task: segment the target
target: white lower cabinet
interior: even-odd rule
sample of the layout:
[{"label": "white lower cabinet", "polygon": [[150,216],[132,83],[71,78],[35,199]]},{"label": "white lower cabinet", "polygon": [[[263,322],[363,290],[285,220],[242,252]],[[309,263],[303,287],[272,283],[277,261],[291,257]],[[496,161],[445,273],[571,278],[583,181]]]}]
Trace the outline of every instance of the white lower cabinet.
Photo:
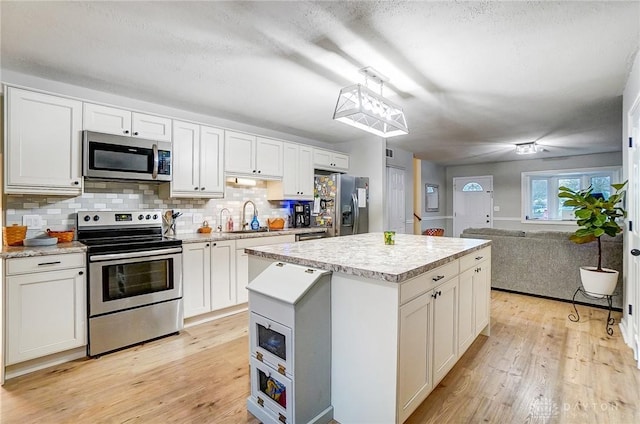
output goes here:
[{"label": "white lower cabinet", "polygon": [[201,314],[206,313],[211,311],[211,255],[210,242],[204,243],[193,243],[183,244],[183,294],[184,316],[186,318]]},{"label": "white lower cabinet", "polygon": [[10,259],[6,259],[6,354],[5,365],[11,365],[86,345],[86,282],[84,254],[69,254]]},{"label": "white lower cabinet", "polygon": [[454,365],[458,357],[458,340],[457,333],[458,319],[458,276],[439,286],[434,290],[432,295],[434,299],[433,310],[433,383],[436,386],[440,381]]},{"label": "white lower cabinet", "polygon": [[235,287],[236,288],[235,272],[236,268],[236,241],[218,241],[212,243],[211,252],[211,302],[212,310],[216,310],[237,304]]},{"label": "white lower cabinet", "polygon": [[459,321],[458,325],[459,335],[459,354],[464,353],[475,339],[488,325],[490,320],[491,256],[490,248],[486,248],[467,256],[460,259],[459,296]]},{"label": "white lower cabinet", "polygon": [[433,298],[430,292],[424,294],[400,307],[399,362],[398,366],[399,382],[399,411],[400,421],[404,421],[410,414],[419,405],[432,389],[432,355],[430,351],[431,341],[433,337]]},{"label": "white lower cabinet", "polygon": [[231,306],[241,302],[236,302],[235,279],[235,241],[215,241],[196,243],[183,243],[183,289],[184,317],[188,318]]}]

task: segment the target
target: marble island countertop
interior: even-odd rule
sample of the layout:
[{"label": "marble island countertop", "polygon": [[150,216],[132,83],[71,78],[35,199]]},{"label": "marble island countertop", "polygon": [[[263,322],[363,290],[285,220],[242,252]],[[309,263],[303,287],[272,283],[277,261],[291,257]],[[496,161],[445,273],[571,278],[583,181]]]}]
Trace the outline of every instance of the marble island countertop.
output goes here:
[{"label": "marble island countertop", "polygon": [[402,282],[475,251],[491,245],[489,240],[469,239],[402,234],[395,235],[395,245],[385,245],[383,233],[368,233],[359,235],[328,238],[292,243],[246,248],[245,252],[254,256],[337,272],[392,282]]}]

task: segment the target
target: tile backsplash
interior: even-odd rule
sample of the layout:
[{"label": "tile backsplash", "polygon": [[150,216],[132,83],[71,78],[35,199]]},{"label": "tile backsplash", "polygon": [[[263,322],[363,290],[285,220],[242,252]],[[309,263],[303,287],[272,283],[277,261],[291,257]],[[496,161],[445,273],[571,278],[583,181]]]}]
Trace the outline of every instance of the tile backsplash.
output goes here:
[{"label": "tile backsplash", "polygon": [[[81,196],[70,198],[58,196],[28,195],[5,195],[5,225],[22,224],[24,215],[40,215],[42,223],[42,229],[29,229],[27,237],[35,236],[49,228],[53,230],[67,230],[76,226],[76,212],[84,210],[124,210],[159,209],[163,211],[170,209],[184,213],[175,221],[178,234],[195,232],[202,222],[193,222],[194,214],[200,214],[214,229],[218,224],[220,211],[224,208],[230,209],[235,227],[239,229],[243,203],[250,199],[256,204],[260,225],[266,225],[266,218],[281,217],[287,221],[289,210],[286,202],[271,202],[267,200],[266,181],[258,181],[255,187],[245,188],[227,184],[224,199],[161,199],[158,194],[159,185],[146,183],[132,183],[85,181],[84,192]],[[250,204],[247,208],[247,221],[251,218],[253,211]],[[223,220],[226,222],[228,214],[225,212]]]}]

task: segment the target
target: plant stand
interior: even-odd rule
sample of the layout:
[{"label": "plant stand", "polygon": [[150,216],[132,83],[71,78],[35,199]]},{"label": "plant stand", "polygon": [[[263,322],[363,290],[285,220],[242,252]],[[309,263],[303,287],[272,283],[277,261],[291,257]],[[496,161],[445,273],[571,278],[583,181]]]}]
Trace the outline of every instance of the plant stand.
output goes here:
[{"label": "plant stand", "polygon": [[572,303],[575,313],[570,313],[568,316],[569,320],[573,322],[578,322],[580,319],[575,300],[578,293],[580,293],[587,298],[592,299],[599,299],[606,298],[608,305],[608,315],[606,323],[606,331],[609,336],[613,336],[613,329],[611,326],[615,323],[615,319],[611,317],[612,307],[612,298],[617,294],[605,295],[600,297],[590,296],[580,285],[575,292],[572,299]]}]

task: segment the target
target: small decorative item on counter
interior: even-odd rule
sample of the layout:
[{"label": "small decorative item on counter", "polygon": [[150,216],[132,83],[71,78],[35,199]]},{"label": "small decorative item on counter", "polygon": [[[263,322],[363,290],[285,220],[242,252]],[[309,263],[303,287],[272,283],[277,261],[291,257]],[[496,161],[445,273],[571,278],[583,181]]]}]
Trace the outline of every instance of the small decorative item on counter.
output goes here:
[{"label": "small decorative item on counter", "polygon": [[285,220],[282,218],[268,218],[267,221],[267,225],[270,230],[280,230],[284,228]]},{"label": "small decorative item on counter", "polygon": [[27,231],[27,226],[21,226],[17,224],[13,224],[12,226],[7,227],[3,227],[3,246],[19,246],[23,245],[23,240],[25,239]]},{"label": "small decorative item on counter", "polygon": [[232,217],[230,216],[227,221],[226,225],[227,231],[228,231],[230,232],[234,230],[234,225]]},{"label": "small decorative item on counter", "polygon": [[58,243],[64,243],[73,241],[74,237],[74,228],[70,229],[72,230],[64,231],[53,231],[49,229],[46,230],[47,233],[49,237],[54,237],[58,239]]},{"label": "small decorative item on counter", "polygon": [[394,245],[395,243],[395,231],[385,231],[384,234],[384,241],[385,245]]},{"label": "small decorative item on counter", "polygon": [[251,229],[254,230],[258,230],[260,226],[258,219],[256,214],[254,214],[250,224]]},{"label": "small decorative item on counter", "polygon": [[211,233],[212,229],[209,225],[208,221],[205,220],[202,225],[197,231],[200,233]]}]

